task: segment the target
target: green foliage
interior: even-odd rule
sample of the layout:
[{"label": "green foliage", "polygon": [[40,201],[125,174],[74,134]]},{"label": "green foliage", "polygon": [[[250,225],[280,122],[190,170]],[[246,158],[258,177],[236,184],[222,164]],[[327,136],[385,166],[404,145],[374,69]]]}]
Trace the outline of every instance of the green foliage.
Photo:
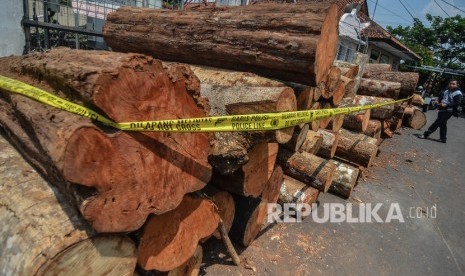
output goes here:
[{"label": "green foliage", "polygon": [[433,16],[427,13],[426,19],[432,26],[426,27],[420,20],[415,19],[413,25],[404,27],[400,26],[394,27],[388,26],[387,30],[423,58],[423,64],[427,65],[443,67],[454,69],[465,69],[465,19],[459,15],[453,17],[445,18],[438,16]]}]

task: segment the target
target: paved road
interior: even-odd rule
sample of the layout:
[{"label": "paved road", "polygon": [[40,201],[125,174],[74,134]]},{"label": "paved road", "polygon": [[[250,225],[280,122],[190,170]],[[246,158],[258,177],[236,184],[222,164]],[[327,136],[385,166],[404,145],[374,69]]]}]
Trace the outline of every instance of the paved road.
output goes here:
[{"label": "paved road", "polygon": [[[465,275],[465,118],[452,118],[449,122],[449,132],[447,145],[431,140],[422,140],[415,137],[420,131],[408,129],[402,130],[402,134],[383,142],[374,166],[365,175],[365,180],[360,180],[351,199],[346,201],[330,194],[320,195],[320,213],[325,203],[353,203],[353,217],[358,217],[358,206],[362,203],[384,203],[378,213],[384,221],[391,203],[399,204],[405,223],[394,220],[390,223],[317,223],[309,217],[301,223],[287,224],[281,223],[265,231],[254,243],[241,254],[250,269],[233,267],[224,253],[220,242],[208,242],[205,248],[205,252],[203,273],[210,275],[371,275]],[[428,111],[428,127],[436,116],[436,111]],[[439,132],[433,134],[431,138],[439,138]]]}]

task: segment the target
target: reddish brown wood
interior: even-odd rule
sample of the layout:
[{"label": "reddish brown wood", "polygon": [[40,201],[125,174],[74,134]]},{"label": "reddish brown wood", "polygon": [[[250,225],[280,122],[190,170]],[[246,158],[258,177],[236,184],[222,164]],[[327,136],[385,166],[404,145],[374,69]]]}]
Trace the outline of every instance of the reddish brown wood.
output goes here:
[{"label": "reddish brown wood", "polygon": [[333,96],[337,86],[341,77],[341,70],[337,67],[332,66],[329,71],[327,76],[325,88],[322,92],[322,97],[325,99],[329,99]]},{"label": "reddish brown wood", "polygon": [[327,159],[333,158],[336,152],[338,144],[339,138],[339,132],[337,132],[325,129],[319,129],[318,132],[323,138],[320,149],[317,153],[317,155]]},{"label": "reddish brown wood", "polygon": [[371,75],[379,73],[388,72],[392,71],[392,66],[389,64],[370,63],[367,63],[365,66],[363,74],[372,76]]},{"label": "reddish brown wood", "polygon": [[263,200],[269,203],[274,203],[278,200],[282,183],[283,175],[283,171],[281,167],[276,165],[275,169],[272,174],[266,185],[261,197]]},{"label": "reddish brown wood", "polygon": [[[257,73],[257,74],[314,86],[324,79],[335,57],[338,37],[337,26],[339,20],[337,5],[327,2],[316,2],[304,5],[283,5],[277,4],[251,5],[236,7],[220,7],[209,9],[182,11],[176,10],[147,9],[131,7],[123,7],[109,15],[103,33],[106,42],[114,51],[146,53],[164,60],[183,62]],[[275,20],[279,17],[279,23]]]},{"label": "reddish brown wood", "polygon": [[304,152],[303,151],[307,152],[311,154],[316,154],[319,150],[323,141],[323,136],[317,131],[309,130],[306,138],[300,149],[300,152]]},{"label": "reddish brown wood", "polygon": [[358,164],[362,166],[368,167],[370,166],[378,151],[377,140],[370,137],[366,135],[362,134],[355,133],[347,130],[341,129],[340,132],[338,147],[336,152],[336,156],[347,160],[353,163]]},{"label": "reddish brown wood", "polygon": [[414,129],[419,130],[426,124],[427,120],[425,115],[421,110],[416,107],[410,106],[412,107],[409,107],[405,108],[405,114],[403,120],[404,125],[405,125]]},{"label": "reddish brown wood", "polygon": [[230,233],[231,238],[242,245],[247,247],[254,241],[261,229],[265,221],[267,214],[267,202],[259,198],[243,197],[245,196],[234,195],[235,206],[236,210],[236,215]]},{"label": "reddish brown wood", "polygon": [[210,236],[217,229],[220,217],[213,203],[208,200],[189,196],[185,196],[180,205],[175,209],[164,214],[151,217],[144,229],[140,241],[138,249],[138,262],[141,267],[147,270],[169,271],[178,267],[190,259],[194,254],[200,239]]},{"label": "reddish brown wood", "polygon": [[278,143],[262,143],[254,146],[248,155],[249,161],[237,171],[230,175],[223,175],[215,170],[212,177],[211,183],[216,186],[233,193],[246,196],[257,197],[261,195],[265,187],[273,172],[278,151]]},{"label": "reddish brown wood", "polygon": [[[158,133],[122,132],[107,128],[101,129],[89,121],[76,115],[55,109],[17,95],[4,98],[4,105],[9,106],[10,112],[0,112],[0,119],[17,143],[24,145],[21,149],[27,155],[26,151],[37,151],[41,154],[30,155],[31,162],[55,185],[74,197],[82,214],[98,232],[118,232],[133,231],[141,227],[150,213],[160,214],[173,209],[179,204],[185,194],[202,188],[211,178],[211,168],[207,161],[209,146],[208,135],[204,133],[188,134],[162,132]],[[22,57],[0,59],[1,74],[20,80],[88,106],[96,107],[112,119],[119,121],[131,121],[159,119],[201,117],[206,116],[198,88],[186,68],[177,67],[165,72],[159,61],[140,55],[92,51],[75,51],[67,49],[58,49],[44,54],[38,53]],[[27,136],[18,136],[18,129],[27,129]],[[7,119],[16,118],[8,124]]]}]

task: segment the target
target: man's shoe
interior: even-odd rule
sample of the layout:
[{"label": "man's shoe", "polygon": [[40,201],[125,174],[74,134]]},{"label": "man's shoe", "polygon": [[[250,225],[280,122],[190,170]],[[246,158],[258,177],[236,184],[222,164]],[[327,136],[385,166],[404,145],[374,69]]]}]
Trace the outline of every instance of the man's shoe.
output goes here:
[{"label": "man's shoe", "polygon": [[429,136],[422,134],[424,135],[419,135],[418,138],[423,139],[427,139],[428,137]]},{"label": "man's shoe", "polygon": [[446,139],[440,139],[439,141],[442,143],[446,143]]}]

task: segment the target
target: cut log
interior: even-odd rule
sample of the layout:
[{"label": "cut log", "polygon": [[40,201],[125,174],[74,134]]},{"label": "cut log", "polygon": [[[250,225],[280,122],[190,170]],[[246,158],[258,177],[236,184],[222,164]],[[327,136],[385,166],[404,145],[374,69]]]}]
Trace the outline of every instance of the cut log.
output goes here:
[{"label": "cut log", "polygon": [[354,84],[352,88],[351,89],[347,88],[344,97],[348,97],[351,98],[355,96],[358,90],[365,67],[368,62],[368,55],[357,52],[354,56],[352,63],[358,65],[359,69],[356,77],[353,78],[354,82]]},{"label": "cut log", "polygon": [[281,82],[260,76],[253,73],[248,72],[244,72],[234,71],[206,66],[202,66],[190,65],[190,67],[195,74],[199,79],[201,83],[202,83],[220,86],[239,86],[262,87],[282,87],[287,86]]},{"label": "cut log", "polygon": [[354,89],[355,83],[353,79],[343,76],[341,76],[332,96],[332,101],[333,105],[339,105],[345,95],[349,93],[348,91],[350,91]]},{"label": "cut log", "polygon": [[413,72],[397,72],[399,71],[392,72],[386,71],[379,71],[375,72],[365,71],[364,76],[362,77],[366,78],[375,79],[384,81],[395,82],[401,83],[399,98],[404,98],[408,97],[412,95],[416,89],[417,84],[419,80],[419,73]]},{"label": "cut log", "polygon": [[[70,275],[84,271],[90,275],[114,274],[125,275],[130,275],[134,272],[137,257],[135,244],[128,238],[123,236],[97,236],[94,230],[85,222],[66,196],[58,190],[51,187],[4,138],[0,135],[0,222],[2,226],[0,233],[0,241],[3,245],[0,251],[0,265],[2,275],[58,275],[63,273]],[[27,135],[24,131],[21,135]]]},{"label": "cut log", "polygon": [[268,203],[276,203],[279,197],[283,176],[283,171],[281,167],[280,166],[276,166],[261,196],[262,199]]},{"label": "cut log", "polygon": [[363,111],[350,113],[345,115],[343,123],[343,127],[346,129],[357,132],[365,132],[369,124],[371,111],[369,110],[365,110]]},{"label": "cut log", "polygon": [[200,268],[202,263],[203,256],[203,252],[202,248],[199,244],[192,257],[182,265],[179,267],[175,269],[170,271],[167,276],[198,276],[200,272]]},{"label": "cut log", "polygon": [[365,66],[363,73],[364,77],[366,75],[372,76],[371,75],[379,73],[388,72],[392,71],[392,66],[389,64],[370,63],[367,63]]},{"label": "cut log", "polygon": [[325,89],[325,84],[326,83],[322,82],[318,84],[319,85],[315,87],[314,92],[313,98],[313,102],[317,102],[321,97],[323,92]]},{"label": "cut log", "polygon": [[404,116],[403,120],[403,124],[416,130],[419,130],[424,127],[427,121],[427,119],[425,115],[420,109],[416,107],[411,106],[405,108]]},{"label": "cut log", "polygon": [[213,185],[236,194],[254,197],[259,197],[264,189],[273,172],[278,151],[278,143],[262,143],[254,146],[248,155],[249,161],[243,166],[230,175],[223,175],[215,170],[214,170],[211,182]]},{"label": "cut log", "polygon": [[310,204],[315,203],[317,199],[320,191],[298,180],[286,175],[284,175],[283,183],[282,184],[279,199],[280,204],[288,203],[305,204]]},{"label": "cut log", "polygon": [[[251,114],[275,112],[294,111],[297,109],[295,96],[293,90],[287,87],[244,87],[246,86],[232,87],[214,86],[202,83],[201,90],[202,97],[208,98],[211,109],[210,116]],[[220,174],[229,175],[248,162],[249,158],[248,153],[255,144],[267,142],[271,142],[286,143],[291,139],[294,131],[294,127],[273,131],[231,132],[218,132],[214,134],[215,137],[214,144],[208,159],[210,163]],[[260,122],[253,122],[237,127],[240,129],[252,129],[260,124]]]},{"label": "cut log", "polygon": [[383,132],[382,133],[384,137],[391,138],[394,136],[394,132],[391,129],[392,122],[389,120],[383,120],[382,123]]},{"label": "cut log", "polygon": [[411,104],[416,106],[421,107],[424,105],[424,100],[421,95],[417,94],[414,94],[413,98],[411,100]]},{"label": "cut log", "polygon": [[341,128],[340,132],[339,141],[336,153],[336,156],[347,160],[353,163],[366,167],[370,166],[378,151],[377,140],[366,135],[362,134],[355,133]]},{"label": "cut log", "polygon": [[329,161],[306,152],[299,153],[299,152],[294,153],[283,148],[279,148],[278,161],[281,166],[282,166],[285,173],[321,191],[325,192],[328,190],[334,175],[335,165]]},{"label": "cut log", "polygon": [[357,94],[360,95],[383,97],[397,99],[399,98],[400,89],[401,85],[399,82],[393,82],[383,81],[371,79],[362,78]]},{"label": "cut log", "polygon": [[[310,123],[311,129],[311,130],[316,131],[320,128],[320,120],[315,120]],[[321,105],[321,103],[319,102],[314,102],[312,106],[311,110],[316,110],[320,109]]]},{"label": "cut log", "polygon": [[371,137],[375,139],[377,139],[378,143],[377,142],[378,146],[380,144],[382,128],[382,124],[381,121],[377,120],[369,120],[367,128],[364,133],[366,135]]},{"label": "cut log", "polygon": [[231,238],[242,245],[246,247],[250,245],[254,241],[261,229],[265,221],[267,214],[267,203],[263,200],[259,198],[253,198],[236,195],[233,195],[235,204],[236,211],[236,215],[230,233]]},{"label": "cut log", "polygon": [[341,70],[338,68],[333,66],[329,71],[326,82],[325,88],[322,92],[322,97],[325,99],[330,99],[333,95],[335,91],[341,77]]},{"label": "cut log", "polygon": [[327,159],[329,159],[333,158],[336,152],[339,138],[339,133],[337,132],[324,129],[319,129],[318,132],[323,138],[320,149],[317,153],[317,155]]},{"label": "cut log", "polygon": [[[39,103],[18,95],[5,94],[0,101],[4,107],[0,115],[0,122],[32,164],[53,184],[74,197],[83,216],[91,223],[93,228],[100,232],[120,232],[133,231],[141,227],[150,213],[160,214],[173,209],[179,204],[185,194],[201,189],[211,178],[211,168],[207,160],[209,149],[208,135],[204,133],[183,134],[179,133],[132,133],[99,128],[87,119]],[[200,117],[207,115],[201,106],[199,94],[184,76],[191,76],[180,70],[166,73],[158,61],[138,55],[88,51],[55,50],[45,54],[33,54],[29,56],[0,59],[1,74],[17,79],[46,90],[95,107],[118,121]],[[18,133],[22,129],[27,129],[27,135],[21,137]],[[165,181],[153,181],[154,177]],[[19,75],[17,71],[29,75]],[[55,90],[49,83],[60,90]]]},{"label": "cut log", "polygon": [[358,74],[360,69],[360,65],[352,63],[351,63],[338,60],[334,61],[334,66],[336,66],[341,70],[341,74],[346,77],[353,79],[354,78],[359,75]]},{"label": "cut log", "polygon": [[299,150],[303,143],[306,137],[309,130],[309,124],[304,124],[302,128],[300,130],[296,130],[294,133],[292,139],[287,143],[282,145],[292,151],[299,151]]},{"label": "cut log", "polygon": [[186,195],[180,205],[175,209],[161,215],[152,216],[149,220],[143,231],[138,248],[138,263],[143,269],[147,270],[170,271],[180,266],[190,259],[194,254],[197,248],[199,240],[209,236],[217,229],[220,218],[213,202],[200,198],[196,198]]},{"label": "cut log", "polygon": [[300,149],[300,153],[304,151],[311,154],[316,154],[319,150],[323,141],[323,136],[317,131],[309,130],[306,138]]},{"label": "cut log", "polygon": [[333,161],[336,166],[335,174],[331,185],[329,191],[340,196],[344,198],[349,198],[351,193],[353,189],[356,184],[360,170],[353,166],[337,161]]},{"label": "cut log", "polygon": [[[323,119],[319,120],[319,128],[323,129],[327,128],[330,122],[331,118],[332,117],[330,117]],[[330,103],[328,102],[320,102],[319,110],[320,109],[331,109],[332,107]]]},{"label": "cut log", "polygon": [[[229,232],[231,228],[234,219],[235,211],[234,201],[232,196],[229,192],[222,190],[218,189],[211,185],[207,185],[201,192],[205,194],[216,206],[219,215],[222,221],[227,232]],[[213,234],[214,238],[221,239],[221,235],[217,230]]]},{"label": "cut log", "polygon": [[[392,105],[381,106],[383,107],[375,108],[370,110],[370,118],[373,119],[384,120],[389,119],[391,118],[396,107],[400,106],[400,104],[390,104]],[[362,106],[392,101],[395,99],[390,98],[374,97],[370,96],[356,95],[353,100],[353,105],[358,106]]]},{"label": "cut log", "polygon": [[294,89],[297,99],[297,110],[306,110],[311,109],[313,101],[315,91],[315,87],[300,85],[294,84],[289,85]]},{"label": "cut log", "polygon": [[338,115],[330,118],[330,121],[327,128],[331,130],[336,132],[340,130],[342,128],[345,118],[346,115]]},{"label": "cut log", "polygon": [[[261,75],[314,86],[325,79],[327,73],[335,57],[338,37],[337,26],[339,18],[337,5],[325,2],[302,5],[282,5],[278,4],[254,5],[183,11],[173,10],[146,9],[131,7],[123,7],[109,15],[103,31],[105,41],[113,50],[121,52],[136,52],[148,54],[167,61],[175,61],[252,72]],[[296,15],[300,19],[295,21]],[[278,24],[276,18],[280,19]]]}]

